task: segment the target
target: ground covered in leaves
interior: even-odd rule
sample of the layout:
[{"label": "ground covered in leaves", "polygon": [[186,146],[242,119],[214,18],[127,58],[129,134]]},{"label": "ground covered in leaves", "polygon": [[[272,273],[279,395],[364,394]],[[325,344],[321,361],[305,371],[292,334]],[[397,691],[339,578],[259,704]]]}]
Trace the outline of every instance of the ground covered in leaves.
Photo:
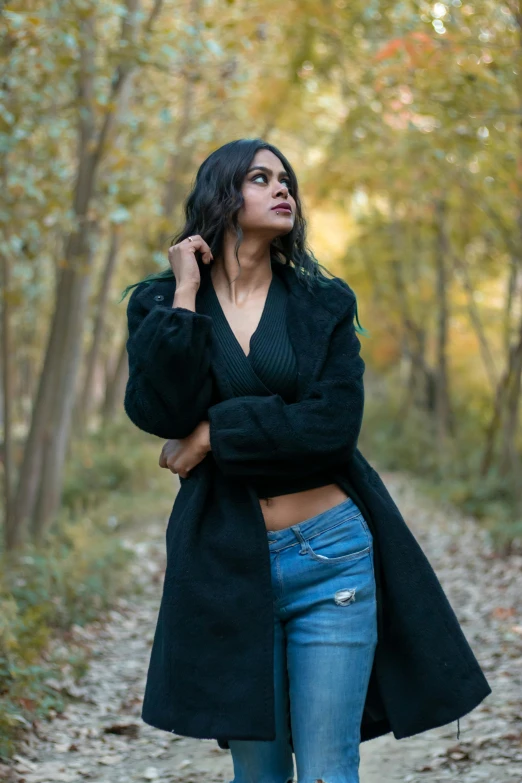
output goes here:
[{"label": "ground covered in leaves", "polygon": [[[386,783],[392,781],[431,783],[458,779],[462,783],[486,780],[490,783],[522,783],[522,608],[520,580],[522,557],[515,555],[501,559],[492,554],[485,533],[470,520],[423,497],[408,475],[380,473],[435,570],[494,691],[478,708],[460,720],[460,737],[457,741],[457,722],[398,742],[392,734],[361,744],[361,783]],[[76,684],[67,671],[53,686],[74,698],[63,713],[48,722],[39,722],[27,736],[11,765],[0,768],[0,778],[14,783],[132,783],[136,781],[160,781],[164,783],[229,783],[233,778],[230,751],[221,750],[215,741],[186,738],[153,729],[140,720],[140,706],[161,591],[164,562],[164,521],[145,524],[128,542],[139,554],[131,580],[144,588],[139,596],[118,602],[107,622],[74,629],[76,640],[90,649],[91,665],[83,680]]]}]

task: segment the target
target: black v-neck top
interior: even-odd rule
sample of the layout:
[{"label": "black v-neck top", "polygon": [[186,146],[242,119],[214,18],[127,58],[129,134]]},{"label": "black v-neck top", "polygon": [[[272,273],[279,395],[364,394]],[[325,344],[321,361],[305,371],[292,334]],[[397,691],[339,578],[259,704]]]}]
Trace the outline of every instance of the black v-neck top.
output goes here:
[{"label": "black v-neck top", "polygon": [[[213,285],[209,271],[200,287],[200,298],[204,313],[212,317],[214,332],[223,354],[231,386],[235,396],[279,394],[287,404],[295,402],[297,393],[297,366],[295,354],[287,330],[286,319],[288,291],[284,282],[274,270],[260,321],[250,340],[250,349],[247,356],[238,341],[224,313]],[[299,477],[261,477],[251,480],[258,497],[267,498],[332,484],[330,472],[319,470],[311,474]]]},{"label": "black v-neck top", "polygon": [[262,393],[267,394],[279,394],[287,403],[296,401],[297,368],[295,355],[287,333],[286,322],[287,291],[284,282],[274,272],[260,320],[250,340],[250,349],[248,355],[245,354],[226,318],[210,278],[207,291],[208,314],[212,315],[215,332],[226,358],[230,380],[236,396]]}]

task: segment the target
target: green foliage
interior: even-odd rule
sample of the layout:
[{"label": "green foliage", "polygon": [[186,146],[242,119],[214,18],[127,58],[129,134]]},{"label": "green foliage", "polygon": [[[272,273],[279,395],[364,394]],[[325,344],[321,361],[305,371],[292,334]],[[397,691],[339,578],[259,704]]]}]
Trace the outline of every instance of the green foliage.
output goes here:
[{"label": "green foliage", "polygon": [[64,509],[77,514],[96,506],[115,493],[139,494],[157,489],[164,476],[165,471],[161,471],[158,466],[161,441],[151,438],[149,448],[144,448],[144,435],[131,425],[125,417],[121,416],[117,421],[106,425],[88,436],[72,443],[66,472],[62,503]]},{"label": "green foliage", "polygon": [[96,619],[109,608],[116,595],[125,594],[128,588],[125,572],[133,553],[122,546],[120,541],[95,529],[90,519],[86,518],[62,526],[43,549],[36,551],[29,547],[17,562],[3,560],[0,587],[0,735],[0,756],[8,756],[21,729],[35,717],[45,717],[50,709],[63,710],[63,696],[46,684],[47,680],[63,673],[63,666],[74,666],[78,674],[85,663],[81,649],[70,648],[54,658],[48,655],[49,642],[58,635],[62,634],[74,624],[82,625]]},{"label": "green foliage", "polygon": [[53,686],[65,675],[73,680],[82,675],[88,663],[89,650],[71,639],[70,629],[103,618],[118,596],[127,596],[140,589],[129,577],[129,566],[135,557],[134,550],[125,545],[121,537],[148,516],[152,507],[155,516],[166,515],[174,497],[174,484],[169,481],[169,473],[158,466],[160,441],[136,431],[126,420],[120,420],[74,445],[68,464],[64,507],[42,547],[26,546],[21,555],[0,556],[0,757],[9,758],[15,752],[18,740],[34,718],[44,719],[52,712],[61,712],[70,696]]},{"label": "green foliage", "polygon": [[484,440],[484,425],[480,410],[472,410],[464,398],[455,408],[456,430],[454,437],[447,440],[442,453],[438,451],[434,417],[428,411],[412,406],[405,412],[403,406],[404,389],[394,380],[374,395],[369,391],[367,395],[364,423],[360,441],[362,451],[382,469],[406,471],[420,478],[423,491],[444,502],[454,505],[475,518],[490,532],[493,545],[498,552],[508,552],[511,548],[522,546],[522,509],[518,500],[519,488],[515,477],[502,475],[494,465],[485,477],[481,477],[480,470]]}]

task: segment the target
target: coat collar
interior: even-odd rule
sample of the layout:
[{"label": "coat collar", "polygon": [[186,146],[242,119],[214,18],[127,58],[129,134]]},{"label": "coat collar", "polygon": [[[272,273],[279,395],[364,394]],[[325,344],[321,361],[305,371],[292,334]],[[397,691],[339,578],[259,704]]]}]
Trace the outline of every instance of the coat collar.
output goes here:
[{"label": "coat collar", "polygon": [[[289,338],[295,351],[298,375],[297,388],[298,400],[303,395],[307,388],[317,377],[325,360],[331,335],[336,325],[349,311],[355,298],[353,291],[341,278],[333,277],[324,285],[316,284],[311,292],[300,278],[301,274],[292,266],[273,260],[272,265],[273,273],[279,274],[288,289],[287,325]],[[166,304],[172,302],[176,283],[171,279],[153,281],[142,293],[153,304]],[[209,277],[210,267],[204,266],[200,289],[196,297],[196,311],[202,311],[202,293]],[[219,351],[213,352],[212,363],[217,377],[224,378],[224,367]],[[228,389],[228,383],[222,386],[223,390]]]},{"label": "coat collar", "polygon": [[298,371],[297,395],[299,400],[310,384],[318,377],[326,357],[331,335],[336,325],[348,312],[356,297],[346,283],[337,277],[330,279],[327,284],[322,285],[316,284],[313,291],[309,291],[299,279],[295,268],[274,261],[272,265],[274,272],[280,273],[287,284],[290,293],[287,314],[287,325],[289,337],[295,351]]},{"label": "coat collar", "polygon": [[273,271],[281,276],[293,296],[302,301],[307,308],[318,305],[330,312],[336,321],[340,319],[346,315],[354,300],[355,296],[353,292],[346,283],[337,277],[333,277],[324,284],[317,283],[311,292],[306,286],[304,279],[305,275],[292,266],[273,260],[272,265]]}]

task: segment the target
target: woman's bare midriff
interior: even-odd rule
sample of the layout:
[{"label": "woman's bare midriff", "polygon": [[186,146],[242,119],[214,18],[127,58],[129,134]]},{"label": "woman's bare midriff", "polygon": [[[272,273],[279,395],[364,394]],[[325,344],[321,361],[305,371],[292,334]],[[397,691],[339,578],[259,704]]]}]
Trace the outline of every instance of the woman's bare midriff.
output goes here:
[{"label": "woman's bare midriff", "polygon": [[346,500],[349,496],[337,484],[333,483],[328,485],[298,492],[266,499],[261,497],[259,501],[267,530],[280,530],[294,525],[328,510]]}]

